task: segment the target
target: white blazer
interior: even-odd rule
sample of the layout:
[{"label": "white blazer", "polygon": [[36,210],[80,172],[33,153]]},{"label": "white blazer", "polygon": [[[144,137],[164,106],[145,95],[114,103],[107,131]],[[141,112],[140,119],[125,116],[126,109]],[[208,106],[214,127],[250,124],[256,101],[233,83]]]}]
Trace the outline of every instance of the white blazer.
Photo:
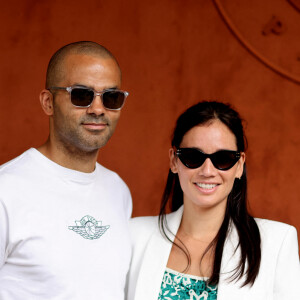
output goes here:
[{"label": "white blazer", "polygon": [[[240,255],[239,251],[234,251],[238,241],[238,236],[235,228],[233,226],[225,243],[221,267],[221,271],[220,280],[218,286],[218,300],[300,300],[300,270],[297,235],[296,229],[289,225],[273,221],[261,219],[256,219],[260,231],[262,243],[262,257],[260,270],[257,278],[253,286],[240,287],[244,280],[230,282],[228,278],[238,263]],[[139,217],[131,220],[130,226],[133,243],[133,254],[130,271],[129,271],[127,300],[157,300],[159,293],[162,280],[172,246],[171,242],[167,241],[160,233],[158,225],[158,217]],[[176,234],[179,227],[183,211],[183,206],[177,211],[166,216],[168,224],[171,231]]]}]

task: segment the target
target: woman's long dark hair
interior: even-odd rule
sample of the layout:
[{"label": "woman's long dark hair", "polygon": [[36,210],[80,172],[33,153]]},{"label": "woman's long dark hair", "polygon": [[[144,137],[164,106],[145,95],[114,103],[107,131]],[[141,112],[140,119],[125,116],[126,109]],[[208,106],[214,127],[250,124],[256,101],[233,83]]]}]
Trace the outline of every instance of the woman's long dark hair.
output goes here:
[{"label": "woman's long dark hair", "polygon": [[[241,179],[235,179],[233,187],[228,197],[224,220],[216,236],[207,248],[203,256],[211,249],[214,249],[214,261],[212,273],[208,281],[209,284],[218,284],[220,276],[220,270],[224,245],[232,222],[237,230],[239,238],[239,242],[236,248],[240,248],[241,257],[239,262],[231,276],[231,280],[240,279],[245,275],[245,279],[243,286],[248,284],[252,285],[257,277],[259,271],[261,258],[260,235],[258,227],[254,219],[249,213],[247,207],[247,187],[246,164],[244,164],[244,169]],[[243,128],[242,121],[238,113],[227,104],[213,101],[203,101],[189,108],[178,118],[174,132],[172,142],[173,147],[179,148],[184,135],[191,129],[196,126],[205,124],[213,120],[218,119],[229,128],[236,138],[237,147],[238,151],[243,152],[246,150],[247,143]],[[179,181],[178,175],[169,171],[167,182],[162,199],[159,220],[160,229],[163,235],[170,241],[172,240],[167,233],[174,235],[168,227],[166,219],[167,204],[169,203],[172,212],[177,210],[183,203],[183,193]],[[178,238],[181,246],[177,242],[172,242],[183,251],[187,257],[189,266],[191,262],[190,256],[188,250]]]}]

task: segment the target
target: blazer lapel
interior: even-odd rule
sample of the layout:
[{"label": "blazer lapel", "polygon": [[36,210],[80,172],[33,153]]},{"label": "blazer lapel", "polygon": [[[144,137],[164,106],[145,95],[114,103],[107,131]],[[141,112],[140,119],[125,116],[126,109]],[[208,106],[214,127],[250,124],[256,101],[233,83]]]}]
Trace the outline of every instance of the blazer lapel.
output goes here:
[{"label": "blazer lapel", "polygon": [[[158,299],[161,284],[169,256],[172,247],[172,243],[162,236],[157,227],[148,242],[136,285],[135,300],[153,300]],[[218,287],[218,300],[244,300],[249,299],[248,288],[246,287],[241,288],[241,284],[243,283],[243,278],[237,282],[235,281],[230,281],[230,277],[238,264],[239,263],[240,255],[239,249],[235,251],[238,241],[238,235],[234,226],[232,225],[224,246],[221,269],[220,281]],[[174,235],[169,235],[170,239],[173,241],[179,227],[182,218],[183,206],[180,209],[173,213],[167,215],[168,226]]]},{"label": "blazer lapel", "polygon": [[[151,300],[158,299],[161,284],[171,249],[172,243],[165,238],[159,231],[159,228],[156,229],[149,240],[148,244],[145,251],[143,261],[140,269],[139,276],[136,286],[135,300]],[[182,217],[183,207],[175,212],[168,215],[167,218],[168,226],[174,235],[174,236],[170,234],[170,239],[173,241],[176,234],[178,230]]]},{"label": "blazer lapel", "polygon": [[230,277],[233,273],[238,264],[240,259],[240,251],[238,248],[236,251],[236,247],[238,244],[238,234],[234,225],[232,225],[224,246],[221,268],[221,272],[220,279],[218,287],[218,300],[243,300],[248,299],[247,292],[248,288],[246,287],[240,288],[244,280],[243,278],[236,282],[236,280],[232,281],[231,282]]}]

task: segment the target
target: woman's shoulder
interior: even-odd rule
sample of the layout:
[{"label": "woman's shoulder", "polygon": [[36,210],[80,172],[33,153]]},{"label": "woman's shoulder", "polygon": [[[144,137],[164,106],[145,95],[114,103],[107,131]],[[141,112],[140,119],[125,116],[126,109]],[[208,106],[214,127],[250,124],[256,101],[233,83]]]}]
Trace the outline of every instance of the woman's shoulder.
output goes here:
[{"label": "woman's shoulder", "polygon": [[277,221],[270,220],[266,219],[255,218],[255,220],[258,226],[261,235],[262,241],[270,241],[278,243],[282,242],[285,240],[291,238],[289,239],[297,240],[297,232],[295,227],[291,225]]},{"label": "woman's shoulder", "polygon": [[[160,229],[160,221],[159,216],[146,216],[144,217],[137,217],[130,219],[129,226],[131,238],[134,244],[141,244],[145,243],[154,236],[163,238]],[[180,222],[182,214],[183,208],[181,208],[174,212],[165,215],[165,220],[168,224],[169,229],[173,232],[177,232]]]},{"label": "woman's shoulder", "polygon": [[158,216],[148,216],[146,217],[137,217],[130,219],[129,225],[129,229],[130,237],[133,248],[135,255],[135,259],[144,253],[147,246],[150,240],[154,237],[160,237],[160,235],[158,223]]},{"label": "woman's shoulder", "polygon": [[130,219],[129,224],[130,233],[133,240],[140,240],[140,239],[144,240],[148,239],[150,235],[151,235],[155,232],[159,231],[158,222],[158,216],[145,216],[141,217],[137,217]]},{"label": "woman's shoulder", "polygon": [[[154,231],[158,232],[159,230],[159,224],[160,220],[158,215],[156,216],[151,216],[135,217],[131,219],[130,220],[129,224],[130,230],[131,232],[138,233],[147,234],[147,232],[154,232]],[[182,216],[183,206],[176,211],[165,215],[166,220],[171,228],[175,226],[177,231]]]},{"label": "woman's shoulder", "polygon": [[267,231],[271,230],[272,231],[277,230],[275,231],[284,232],[291,230],[295,230],[295,227],[291,225],[281,222],[272,220],[257,218],[255,218],[255,220],[260,230]]},{"label": "woman's shoulder", "polygon": [[130,229],[142,230],[153,229],[153,226],[158,224],[158,216],[144,216],[140,217],[135,217],[130,219],[129,223]]}]

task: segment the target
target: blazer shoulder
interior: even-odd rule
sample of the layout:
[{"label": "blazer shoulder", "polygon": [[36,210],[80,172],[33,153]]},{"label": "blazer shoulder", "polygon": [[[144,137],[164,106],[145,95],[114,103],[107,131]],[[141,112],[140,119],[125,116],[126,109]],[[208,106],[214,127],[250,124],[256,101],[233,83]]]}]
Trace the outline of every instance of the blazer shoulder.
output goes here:
[{"label": "blazer shoulder", "polygon": [[155,232],[159,232],[158,221],[158,216],[147,216],[145,217],[137,217],[130,219],[129,224],[130,233],[133,240],[146,239]]},{"label": "blazer shoulder", "polygon": [[283,242],[287,242],[288,240],[297,241],[297,232],[295,227],[291,225],[284,223],[270,220],[257,218],[255,219],[259,228],[262,240],[262,243],[267,244],[280,246]]},{"label": "blazer shoulder", "polygon": [[135,217],[130,219],[130,227],[139,227],[137,226],[149,227],[150,225],[150,227],[156,222],[157,224],[158,220],[158,216],[143,216],[141,217]]},{"label": "blazer shoulder", "polygon": [[294,226],[284,223],[277,221],[269,220],[265,219],[255,218],[255,220],[259,228],[262,233],[267,233],[271,232],[272,233],[276,232],[278,234],[285,234],[289,231],[293,231],[296,230]]}]

